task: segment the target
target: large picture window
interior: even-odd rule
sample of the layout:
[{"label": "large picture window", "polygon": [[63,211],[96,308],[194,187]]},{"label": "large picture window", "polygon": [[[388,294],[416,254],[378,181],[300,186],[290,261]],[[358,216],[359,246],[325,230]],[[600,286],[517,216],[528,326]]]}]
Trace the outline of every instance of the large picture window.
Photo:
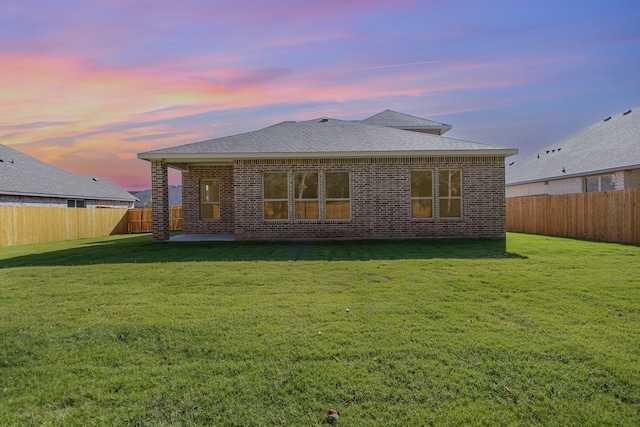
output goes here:
[{"label": "large picture window", "polygon": [[288,209],[288,176],[287,172],[265,172],[263,175],[263,218],[266,220],[285,220],[289,218]]},{"label": "large picture window", "polygon": [[318,219],[319,217],[318,172],[294,172],[294,187],[295,219]]},{"label": "large picture window", "polygon": [[411,218],[433,218],[433,170],[415,170],[411,172]]},{"label": "large picture window", "polygon": [[443,169],[438,171],[439,179],[439,209],[440,217],[444,218],[449,217],[461,217],[462,213],[461,209],[462,205],[461,188],[461,170],[457,169]]},{"label": "large picture window", "polygon": [[350,179],[349,172],[345,171],[338,171],[334,172],[325,172],[325,211],[326,219],[350,219],[350,207],[351,203],[350,198]]},{"label": "large picture window", "polygon": [[220,219],[220,193],[219,180],[215,179],[204,179],[200,181],[200,215],[201,219]]}]

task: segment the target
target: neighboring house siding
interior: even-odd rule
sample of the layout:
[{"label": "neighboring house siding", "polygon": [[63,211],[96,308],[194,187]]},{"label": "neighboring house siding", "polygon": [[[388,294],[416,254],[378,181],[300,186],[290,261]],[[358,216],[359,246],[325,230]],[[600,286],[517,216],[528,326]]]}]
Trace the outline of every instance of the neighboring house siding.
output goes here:
[{"label": "neighboring house siding", "polygon": [[135,202],[120,201],[98,200],[86,200],[86,207],[89,208],[133,208]]},{"label": "neighboring house siding", "polygon": [[517,197],[537,195],[551,195],[573,193],[579,193],[583,191],[583,178],[579,177],[571,178],[557,180],[552,180],[544,182],[538,182],[506,187],[506,197]]},{"label": "neighboring house siding", "polygon": [[[21,206],[55,207],[67,208],[67,201],[72,199],[45,197],[23,196],[18,196],[0,195],[0,205]],[[86,208],[106,207],[111,208],[129,208],[133,206],[133,202],[121,201],[97,200],[81,199],[86,201]]]},{"label": "neighboring house siding", "polygon": [[515,185],[506,187],[506,197],[518,197],[538,195],[555,195],[586,192],[585,179],[593,177],[609,176],[614,175],[614,180],[615,190],[620,190],[640,187],[640,169],[628,171],[619,171],[612,173],[588,175],[563,179],[551,180],[544,182],[537,182],[519,185]]},{"label": "neighboring house siding", "polygon": [[640,169],[634,169],[636,170],[625,171],[623,175],[624,183],[624,189],[640,188]]},{"label": "neighboring house siding", "polygon": [[62,199],[41,197],[19,196],[0,195],[0,205],[17,206],[27,206],[50,207],[67,207],[67,199]]},{"label": "neighboring house siding", "polygon": [[[183,213],[183,232],[189,234],[234,234],[234,185],[233,166],[195,166],[182,173],[183,195],[182,199]],[[220,183],[220,219],[200,219],[200,179],[218,179]]]},{"label": "neighboring house siding", "polygon": [[[237,240],[256,239],[327,238],[407,238],[440,237],[504,238],[506,221],[504,183],[504,157],[451,157],[445,158],[431,157],[409,158],[286,160],[236,160],[235,165],[235,236]],[[292,213],[289,220],[279,221],[264,221],[262,210],[262,174],[266,171],[320,171],[320,199],[324,200],[324,187],[323,174],[327,171],[349,171],[351,175],[351,220],[294,220]],[[414,169],[462,169],[462,218],[452,218],[414,219],[410,219],[410,172]],[[293,189],[289,187],[289,211],[293,212]],[[184,193],[184,199],[192,203],[195,195]],[[438,213],[438,201],[436,197],[434,211]],[[435,194],[438,189],[436,179]],[[323,207],[322,201],[320,207],[322,213]]]}]

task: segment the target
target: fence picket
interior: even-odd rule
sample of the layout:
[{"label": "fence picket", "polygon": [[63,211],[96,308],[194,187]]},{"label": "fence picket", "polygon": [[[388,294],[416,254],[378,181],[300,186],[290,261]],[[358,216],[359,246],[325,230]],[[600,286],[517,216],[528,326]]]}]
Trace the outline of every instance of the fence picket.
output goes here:
[{"label": "fence picket", "polygon": [[[136,233],[148,233],[153,231],[152,208],[134,208],[129,209],[128,220],[128,232],[133,234]],[[169,223],[171,231],[177,231],[182,230],[182,206],[173,206],[169,208]]]},{"label": "fence picket", "polygon": [[640,243],[640,189],[621,190],[557,195],[542,195],[506,198],[507,213],[507,231],[584,238],[631,243]]}]

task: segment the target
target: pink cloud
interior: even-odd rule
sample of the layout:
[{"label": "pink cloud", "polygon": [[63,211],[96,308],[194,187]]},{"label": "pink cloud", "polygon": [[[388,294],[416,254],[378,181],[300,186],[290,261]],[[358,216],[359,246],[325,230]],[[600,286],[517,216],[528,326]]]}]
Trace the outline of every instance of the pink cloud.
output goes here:
[{"label": "pink cloud", "polygon": [[523,85],[537,76],[520,71],[532,64],[524,62],[497,66],[491,62],[435,61],[430,60],[396,63],[364,64],[361,69],[325,70],[320,69],[305,73],[284,68],[256,69],[209,68],[185,71],[181,64],[168,64],[162,67],[129,67],[108,65],[76,56],[0,54],[0,80],[7,83],[0,95],[0,129],[7,129],[2,142],[72,172],[93,174],[110,178],[127,188],[130,182],[149,182],[148,165],[136,159],[136,153],[258,128],[247,122],[238,123],[235,128],[196,117],[209,117],[212,112],[252,109],[275,105],[298,104],[330,105],[310,112],[305,111],[273,113],[255,120],[265,126],[282,120],[305,119],[324,115],[342,117],[346,115],[362,117],[377,112],[366,106],[360,112],[352,106],[356,103],[374,105],[385,99],[404,98],[436,99],[441,93]]}]

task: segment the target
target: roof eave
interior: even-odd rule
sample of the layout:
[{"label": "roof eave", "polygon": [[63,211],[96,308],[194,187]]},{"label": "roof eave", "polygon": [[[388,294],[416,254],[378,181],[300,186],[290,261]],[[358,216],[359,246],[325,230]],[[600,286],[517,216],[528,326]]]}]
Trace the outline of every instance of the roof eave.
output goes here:
[{"label": "roof eave", "polygon": [[95,195],[64,194],[41,193],[35,192],[14,191],[4,190],[0,190],[0,195],[16,196],[37,197],[43,197],[61,199],[78,199],[99,200],[120,201],[133,202],[139,200],[136,198],[123,198],[110,197]]},{"label": "roof eave", "polygon": [[440,130],[444,133],[452,129],[452,125],[441,124],[443,125],[420,126],[411,126],[393,125],[389,125],[384,127],[394,128],[404,130],[416,131],[423,130]]},{"label": "roof eave", "polygon": [[521,181],[510,183],[505,183],[506,187],[536,183],[548,181],[552,181],[570,178],[590,176],[622,171],[636,169],[640,169],[640,163],[635,165],[629,165],[613,168],[586,171],[570,174],[566,174],[559,176],[548,177],[542,178],[537,178],[529,180]]},{"label": "roof eave", "polygon": [[494,148],[490,149],[428,150],[386,151],[351,151],[329,152],[241,152],[219,153],[167,153],[155,152],[139,153],[138,158],[144,160],[170,160],[176,162],[190,162],[206,160],[217,161],[229,161],[239,159],[269,159],[284,158],[288,159],[309,158],[365,158],[388,157],[421,157],[468,156],[503,156],[507,157],[518,153],[518,149],[504,148]]}]

